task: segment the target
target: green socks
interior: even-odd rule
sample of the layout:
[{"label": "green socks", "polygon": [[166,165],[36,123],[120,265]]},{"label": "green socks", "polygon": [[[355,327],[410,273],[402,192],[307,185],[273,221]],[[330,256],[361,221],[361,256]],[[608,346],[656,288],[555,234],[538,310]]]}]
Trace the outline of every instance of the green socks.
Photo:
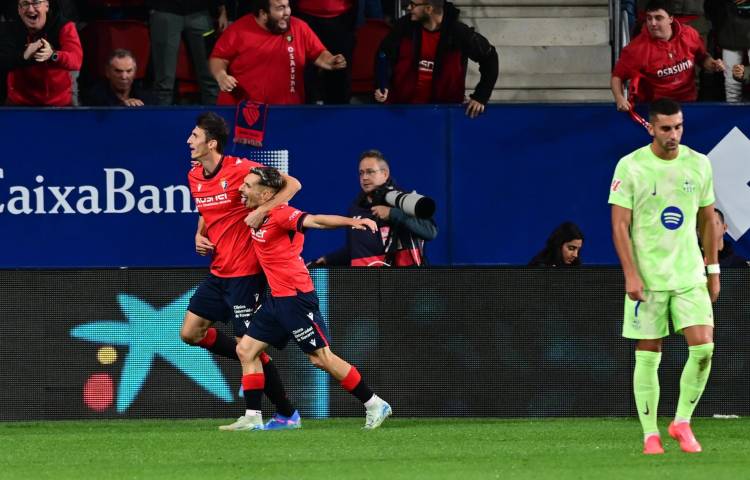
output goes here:
[{"label": "green socks", "polygon": [[713,342],[689,347],[689,356],[682,373],[680,383],[680,392],[676,415],[677,418],[689,421],[706,386],[711,368],[711,363],[714,346]]},{"label": "green socks", "polygon": [[638,411],[639,418],[645,435],[654,433],[658,433],[657,420],[657,414],[660,391],[658,375],[658,369],[662,353],[642,350],[637,350],[635,353],[636,360],[633,379],[633,384],[636,407]]}]

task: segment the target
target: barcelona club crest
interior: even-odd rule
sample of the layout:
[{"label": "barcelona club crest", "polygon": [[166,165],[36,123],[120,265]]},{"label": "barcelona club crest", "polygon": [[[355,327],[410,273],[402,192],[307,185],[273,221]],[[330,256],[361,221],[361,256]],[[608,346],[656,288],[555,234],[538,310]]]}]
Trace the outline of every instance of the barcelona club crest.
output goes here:
[{"label": "barcelona club crest", "polygon": [[688,179],[686,179],[683,184],[682,188],[685,193],[693,193],[695,189],[695,185]]}]

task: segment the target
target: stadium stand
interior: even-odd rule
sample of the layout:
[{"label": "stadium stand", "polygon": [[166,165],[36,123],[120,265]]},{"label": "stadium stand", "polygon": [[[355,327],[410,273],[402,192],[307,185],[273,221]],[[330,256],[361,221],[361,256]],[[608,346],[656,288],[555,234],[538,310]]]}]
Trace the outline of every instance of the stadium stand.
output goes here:
[{"label": "stadium stand", "polygon": [[111,52],[118,48],[124,48],[130,50],[135,57],[139,68],[136,75],[136,79],[142,79],[146,74],[150,53],[149,28],[142,22],[130,20],[98,20],[86,25],[81,33],[82,44],[84,51],[84,71],[88,72],[88,78],[104,78],[106,62]]},{"label": "stadium stand", "polygon": [[369,98],[376,87],[374,75],[374,60],[375,54],[380,43],[390,30],[390,28],[387,23],[381,20],[369,19],[362,25],[358,29],[356,33],[356,42],[353,54],[352,69],[352,94],[356,95],[358,94],[365,95]]},{"label": "stadium stand", "polygon": [[[606,0],[457,0],[456,4],[461,10],[461,19],[484,35],[498,50],[500,65],[500,73],[491,101],[524,101],[547,102],[582,101],[610,101],[609,86],[611,55],[609,40],[608,4]],[[478,81],[479,75],[476,65],[469,62],[466,86],[472,89]]]}]

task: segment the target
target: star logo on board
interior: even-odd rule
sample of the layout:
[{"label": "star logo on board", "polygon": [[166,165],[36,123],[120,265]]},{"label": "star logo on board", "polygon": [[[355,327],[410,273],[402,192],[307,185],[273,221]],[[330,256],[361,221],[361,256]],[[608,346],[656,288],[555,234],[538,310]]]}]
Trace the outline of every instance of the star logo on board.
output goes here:
[{"label": "star logo on board", "polygon": [[129,408],[142,389],[155,360],[160,357],[211,394],[226,402],[233,402],[233,397],[225,378],[209,352],[203,348],[187,345],[178,337],[182,321],[190,298],[196,289],[192,289],[162,308],[157,308],[136,297],[125,294],[118,294],[118,304],[127,321],[107,320],[99,320],[74,327],[70,332],[71,337],[95,343],[124,346],[128,348],[117,390],[116,412],[121,413]]}]

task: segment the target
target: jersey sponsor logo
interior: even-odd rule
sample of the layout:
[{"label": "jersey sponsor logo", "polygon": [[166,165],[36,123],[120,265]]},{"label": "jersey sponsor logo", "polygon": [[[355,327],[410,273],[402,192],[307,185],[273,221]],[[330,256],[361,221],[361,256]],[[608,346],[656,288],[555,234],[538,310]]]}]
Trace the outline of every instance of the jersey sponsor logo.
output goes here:
[{"label": "jersey sponsor logo", "polygon": [[229,202],[229,194],[225,192],[217,195],[204,197],[195,197],[195,202],[199,209],[202,208],[211,207]]},{"label": "jersey sponsor logo", "polygon": [[423,72],[433,72],[435,63],[434,61],[422,60],[420,60],[419,65],[419,70]]},{"label": "jersey sponsor logo", "polygon": [[294,336],[296,342],[300,343],[309,339],[314,336],[314,332],[313,327],[308,327],[304,328],[297,329],[292,331],[292,335]]},{"label": "jersey sponsor logo", "polygon": [[669,206],[662,211],[661,216],[661,221],[664,227],[670,230],[676,230],[683,224],[684,220],[684,216],[682,211],[677,207],[673,206]]},{"label": "jersey sponsor logo", "polygon": [[623,182],[619,179],[614,179],[612,182],[611,187],[611,191],[613,192],[617,192],[619,189],[622,183]]},{"label": "jersey sponsor logo", "polygon": [[684,59],[676,64],[657,70],[657,77],[661,78],[669,76],[676,75],[693,68],[694,64],[692,60],[688,59]]},{"label": "jersey sponsor logo", "polygon": [[[40,174],[34,177],[35,186],[12,184],[4,189],[4,184],[0,181],[0,214],[20,215],[41,214],[124,214],[135,211],[145,214],[162,213],[194,213],[189,188],[185,185],[170,185],[163,187],[152,185],[136,185],[136,178],[132,172],[124,168],[104,168],[103,185],[68,185],[64,186],[48,185],[44,176]],[[2,180],[8,180],[8,175],[4,175]]]},{"label": "jersey sponsor logo", "polygon": [[251,233],[254,239],[262,243],[265,243],[266,241],[264,237],[268,230],[266,229],[252,229]]}]

